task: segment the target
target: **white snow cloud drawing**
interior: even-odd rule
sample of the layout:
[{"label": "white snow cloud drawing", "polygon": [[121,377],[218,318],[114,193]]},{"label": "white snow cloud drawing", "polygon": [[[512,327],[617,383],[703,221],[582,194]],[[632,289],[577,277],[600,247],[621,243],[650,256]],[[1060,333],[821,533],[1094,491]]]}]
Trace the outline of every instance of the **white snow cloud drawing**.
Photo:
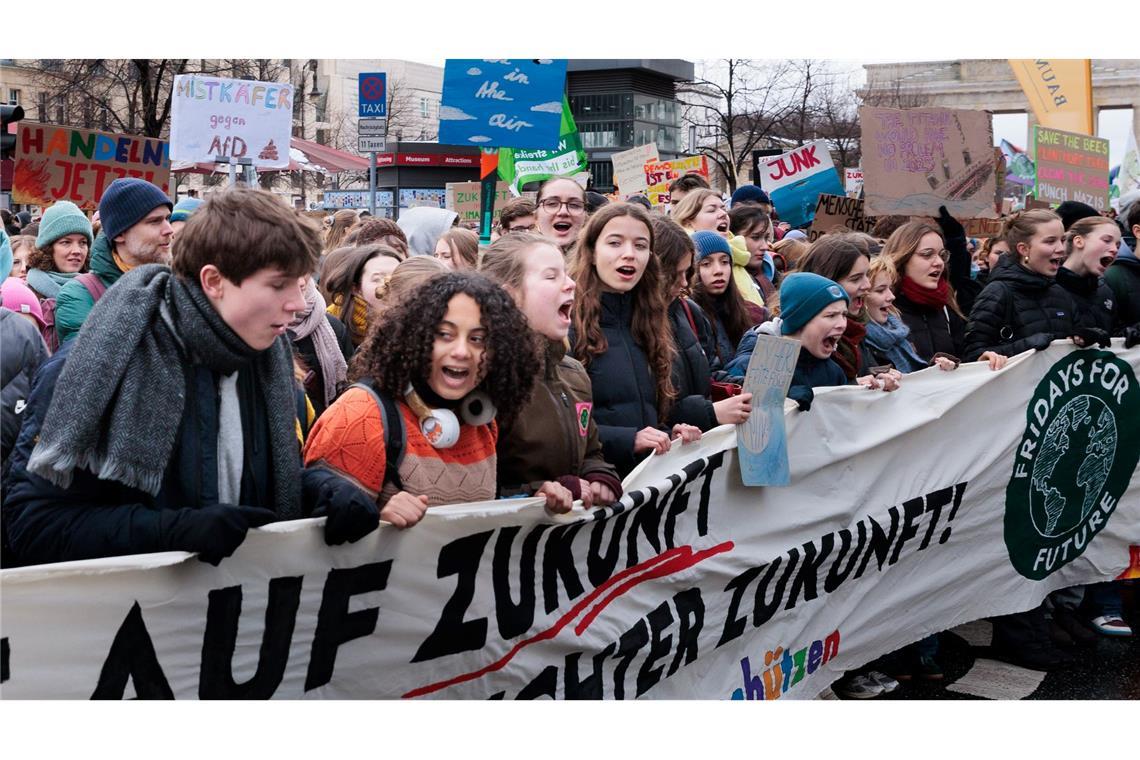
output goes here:
[{"label": "white snow cloud drawing", "polygon": [[439,110],[439,120],[473,120],[475,117],[466,113],[462,110],[453,106],[442,106]]},{"label": "white snow cloud drawing", "polygon": [[542,65],[548,65],[553,63],[553,59],[535,59],[535,63]]},{"label": "white snow cloud drawing", "polygon": [[481,70],[476,67],[471,67],[465,72],[471,76],[478,76],[482,74]]},{"label": "white snow cloud drawing", "polygon": [[555,101],[545,103],[533,106],[530,110],[535,112],[552,113],[561,113],[562,109],[562,105],[561,102]]},{"label": "white snow cloud drawing", "polygon": [[476,143],[483,143],[490,142],[492,138],[485,136],[471,136],[467,139],[471,142]]}]

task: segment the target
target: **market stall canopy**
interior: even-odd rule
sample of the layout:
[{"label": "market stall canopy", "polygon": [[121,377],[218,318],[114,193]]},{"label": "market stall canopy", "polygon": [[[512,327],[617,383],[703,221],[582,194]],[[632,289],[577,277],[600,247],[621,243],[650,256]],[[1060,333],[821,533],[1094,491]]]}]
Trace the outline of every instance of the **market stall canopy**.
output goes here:
[{"label": "market stall canopy", "polygon": [[[369,161],[359,156],[314,142],[294,137],[290,139],[290,161],[288,167],[283,169],[258,167],[257,172],[296,171],[310,171],[328,174],[349,171],[369,170]],[[170,171],[178,173],[189,173],[208,174],[225,170],[226,164],[179,162],[172,162]]]}]

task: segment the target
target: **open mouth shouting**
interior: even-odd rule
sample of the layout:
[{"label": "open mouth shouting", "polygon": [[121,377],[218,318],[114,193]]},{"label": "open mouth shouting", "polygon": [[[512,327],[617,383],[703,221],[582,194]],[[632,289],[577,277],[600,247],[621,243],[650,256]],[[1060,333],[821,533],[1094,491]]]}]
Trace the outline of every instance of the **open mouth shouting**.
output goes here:
[{"label": "open mouth shouting", "polygon": [[440,375],[444,385],[449,388],[459,391],[466,389],[472,374],[472,368],[454,365],[445,365],[440,368]]},{"label": "open mouth shouting", "polygon": [[823,338],[822,345],[825,352],[829,355],[834,352],[837,348],[840,337],[837,333],[836,335],[829,335]]},{"label": "open mouth shouting", "polygon": [[573,298],[571,297],[563,301],[558,308],[558,315],[560,322],[567,326],[571,323],[571,314],[573,306]]},{"label": "open mouth shouting", "polygon": [[552,223],[552,228],[558,236],[569,236],[573,230],[573,222],[560,220]]},{"label": "open mouth shouting", "polygon": [[718,223],[716,227],[716,233],[727,236],[729,229],[729,223],[728,219]]},{"label": "open mouth shouting", "polygon": [[628,282],[632,283],[636,281],[638,275],[638,271],[637,267],[630,265],[623,265],[617,267],[615,271],[620,279],[624,282]]}]

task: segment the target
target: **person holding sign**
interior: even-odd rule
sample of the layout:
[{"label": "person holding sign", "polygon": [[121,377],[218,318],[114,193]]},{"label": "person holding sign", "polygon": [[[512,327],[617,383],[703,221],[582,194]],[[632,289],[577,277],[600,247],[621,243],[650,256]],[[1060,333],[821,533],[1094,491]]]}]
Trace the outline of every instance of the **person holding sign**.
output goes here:
[{"label": "person holding sign", "polygon": [[541,233],[555,241],[565,255],[572,250],[587,216],[586,211],[585,191],[578,183],[571,179],[563,177],[556,177],[545,181],[540,186],[536,202],[538,228]]},{"label": "person holding sign", "polygon": [[[427,281],[383,314],[354,358],[349,375],[355,383],[331,405],[312,428],[303,454],[307,465],[327,469],[350,479],[362,492],[364,502],[358,516],[360,528],[370,531],[384,521],[402,529],[417,524],[430,506],[496,499],[496,444],[500,424],[512,424],[532,391],[537,360],[526,320],[507,293],[486,278],[473,273],[446,272]],[[544,493],[550,508],[568,508],[571,494],[556,483]]]},{"label": "person holding sign", "polygon": [[594,388],[594,408],[605,460],[615,466],[622,477],[632,471],[638,459],[649,453],[664,454],[670,450],[672,437],[680,436],[683,442],[700,439],[700,428],[678,422],[667,431],[664,423],[677,396],[671,375],[675,350],[662,289],[660,264],[652,254],[654,238],[649,216],[639,205],[611,202],[595,214],[582,231],[573,260],[572,275],[577,283],[569,338],[573,354],[587,369]]},{"label": "person holding sign", "polygon": [[566,342],[576,286],[568,274],[562,252],[550,239],[528,232],[514,232],[493,243],[484,254],[479,271],[503,286],[524,313],[542,358],[536,369],[536,391],[511,426],[503,426],[497,446],[499,494],[504,495],[545,493],[551,480],[563,486],[586,507],[609,505],[621,497],[622,487],[615,468],[605,461],[593,412],[593,394],[589,375],[578,361],[566,355]]}]

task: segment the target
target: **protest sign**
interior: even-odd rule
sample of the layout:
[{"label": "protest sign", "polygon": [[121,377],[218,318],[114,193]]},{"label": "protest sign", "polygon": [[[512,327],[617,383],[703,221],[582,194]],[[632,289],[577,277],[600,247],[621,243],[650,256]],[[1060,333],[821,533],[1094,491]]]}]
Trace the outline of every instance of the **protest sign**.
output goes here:
[{"label": "protest sign", "polygon": [[117,178],[128,177],[140,178],[152,183],[169,193],[170,165],[167,142],[155,139],[22,121],[17,130],[12,192],[13,202],[46,206],[61,200],[71,201],[84,210],[96,209],[105,189]]},{"label": "protest sign", "polygon": [[203,75],[180,75],[175,77],[171,103],[170,154],[172,160],[199,163],[215,162],[220,157],[251,160],[254,166],[285,169],[289,164],[289,150],[292,127],[294,87],[288,83],[227,79]]},{"label": "protest sign", "polygon": [[812,221],[818,198],[821,194],[844,195],[843,184],[831,158],[826,140],[819,140],[774,157],[763,159],[760,176],[760,185],[768,194],[781,220],[797,228]]},{"label": "protest sign", "polygon": [[215,567],[178,552],[0,570],[3,699],[158,697],[205,698],[663,698],[804,699],[813,697],[844,672],[938,631],[980,618],[1031,609],[1054,590],[1140,572],[1140,427],[1129,423],[1140,415],[1140,348],[1125,350],[1119,338],[1110,350],[1078,350],[1068,341],[1018,355],[1000,372],[974,362],[948,374],[933,368],[909,375],[897,392],[882,394],[847,386],[818,388],[809,414],[784,406],[791,483],[785,488],[746,488],[736,473],[736,429],[724,425],[694,442],[645,459],[625,481],[619,504],[553,517],[535,498],[433,508],[410,530],[385,525],[351,545],[325,546],[321,518],[252,529],[234,555]]},{"label": "protest sign", "polygon": [[1140,150],[1138,150],[1136,137],[1134,132],[1130,130],[1124,156],[1121,162],[1120,167],[1111,191],[1113,197],[1117,198],[1135,190],[1140,190]]},{"label": "protest sign", "polygon": [[440,112],[439,142],[444,144],[535,149],[550,149],[558,145],[567,60],[533,59],[448,59],[445,64]]},{"label": "protest sign", "polygon": [[703,155],[665,161],[648,161],[644,164],[643,169],[645,175],[646,193],[652,205],[668,205],[670,201],[669,185],[677,178],[688,173],[696,173],[708,179],[709,173],[707,158]]},{"label": "protest sign", "polygon": [[950,214],[958,218],[995,218],[996,165],[993,153],[992,123],[990,112],[936,108],[903,110],[865,106],[859,108],[866,213],[873,215],[938,215],[940,206],[946,206]]},{"label": "protest sign", "polygon": [[586,171],[588,163],[586,154],[582,147],[581,139],[570,110],[568,101],[563,96],[559,138],[555,146],[537,149],[503,148],[499,149],[497,170],[499,178],[508,183],[515,196],[522,194],[521,188],[528,183],[541,182],[552,177],[573,177]]},{"label": "protest sign", "polygon": [[1035,126],[1033,134],[1033,151],[1036,168],[1034,194],[1038,200],[1056,204],[1069,200],[1085,203],[1100,212],[1107,211],[1109,200],[1109,141],[1099,138]]},{"label": "protest sign", "polygon": [[621,193],[626,196],[639,193],[644,193],[648,187],[644,167],[647,162],[659,162],[659,156],[657,146],[655,142],[616,153],[611,156],[614,181]]},{"label": "protest sign", "polygon": [[759,334],[747,368],[743,384],[743,392],[752,394],[752,411],[746,423],[738,426],[738,440],[737,453],[743,484],[747,486],[787,486],[790,480],[790,475],[784,419],[784,409],[787,392],[791,383],[799,355],[800,341],[771,335]]},{"label": "protest sign", "polygon": [[825,234],[837,232],[872,232],[877,218],[864,216],[864,199],[824,194],[819,196],[815,209],[812,224],[808,234],[809,242],[813,242]]},{"label": "protest sign", "polygon": [[993,237],[999,234],[1004,223],[1002,219],[967,219],[969,220],[962,220],[967,237]]},{"label": "protest sign", "polygon": [[845,191],[848,196],[856,197],[862,189],[864,182],[863,172],[861,168],[844,168],[845,180]]},{"label": "protest sign", "polygon": [[[458,212],[460,223],[473,221],[478,222],[480,218],[482,193],[481,192],[481,182],[465,182],[463,183],[447,183],[445,208]],[[513,198],[507,183],[501,181],[496,184],[496,194],[493,210],[493,222],[497,223],[503,207]]]}]

